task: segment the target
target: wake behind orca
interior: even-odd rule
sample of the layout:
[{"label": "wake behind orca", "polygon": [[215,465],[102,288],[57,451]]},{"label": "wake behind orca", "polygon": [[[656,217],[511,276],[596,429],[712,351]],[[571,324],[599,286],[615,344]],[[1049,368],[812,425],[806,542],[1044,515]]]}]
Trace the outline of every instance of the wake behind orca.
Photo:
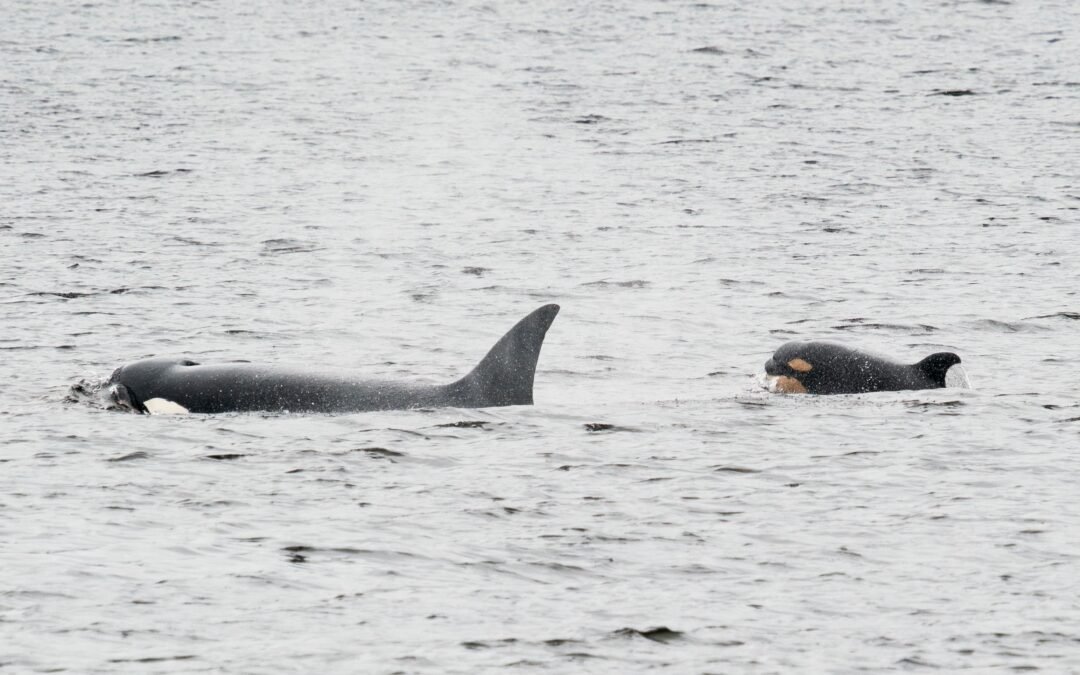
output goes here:
[{"label": "wake behind orca", "polygon": [[914,364],[905,364],[835,343],[820,341],[801,342],[793,341],[782,345],[765,365],[766,374],[770,377],[772,390],[783,393],[845,394],[941,388],[946,387],[946,375],[949,368],[961,362],[960,356],[950,352],[935,353]]},{"label": "wake behind orca", "polygon": [[213,413],[253,411],[331,413],[408,409],[428,407],[461,407],[472,408],[532,404],[535,368],[546,333],[559,311],[559,305],[550,304],[537,309],[520,321],[495,344],[480,363],[469,374],[454,382],[443,385],[367,380],[340,373],[313,373],[302,370],[243,363],[200,364],[190,360],[170,358],[151,358],[122,366],[113,373],[109,381],[112,398],[119,407],[143,413],[170,412]]}]

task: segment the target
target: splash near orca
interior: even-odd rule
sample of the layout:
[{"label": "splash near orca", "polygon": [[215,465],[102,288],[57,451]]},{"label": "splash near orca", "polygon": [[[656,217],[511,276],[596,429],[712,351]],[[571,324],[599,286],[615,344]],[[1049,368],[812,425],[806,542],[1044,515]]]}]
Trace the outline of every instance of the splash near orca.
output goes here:
[{"label": "splash near orca", "polygon": [[887,391],[941,388],[946,387],[946,374],[951,367],[961,362],[960,356],[950,352],[935,353],[914,364],[905,364],[864,352],[839,344],[820,341],[801,342],[793,341],[782,345],[765,365],[772,390],[780,393],[851,394]]},{"label": "splash near orca", "polygon": [[495,344],[483,359],[469,374],[450,384],[438,385],[391,381],[366,380],[340,373],[314,373],[301,370],[241,363],[200,364],[190,360],[170,358],[151,358],[122,366],[113,373],[109,382],[113,400],[119,407],[143,413],[185,413],[264,412],[332,413],[441,407],[461,407],[472,408],[532,404],[535,369],[546,333],[559,311],[559,305],[550,304],[537,309],[520,321]]}]

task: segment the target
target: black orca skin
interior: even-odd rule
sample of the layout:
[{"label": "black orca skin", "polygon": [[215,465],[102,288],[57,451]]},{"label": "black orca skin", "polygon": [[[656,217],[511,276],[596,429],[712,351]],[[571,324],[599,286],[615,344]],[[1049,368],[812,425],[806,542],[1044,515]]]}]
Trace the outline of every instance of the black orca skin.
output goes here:
[{"label": "black orca skin", "polygon": [[905,364],[835,343],[820,341],[800,342],[794,341],[783,344],[765,364],[766,373],[774,378],[775,390],[786,393],[833,394],[851,394],[884,391],[929,389],[946,387],[945,378],[949,368],[961,362],[960,356],[950,352],[935,353],[914,364]]},{"label": "black orca skin", "polygon": [[549,304],[534,311],[519,322],[496,343],[484,358],[469,374],[450,384],[438,385],[391,381],[374,381],[339,372],[310,372],[297,368],[268,367],[249,363],[223,363],[202,365],[186,359],[154,358],[139,361],[117,368],[110,380],[114,399],[119,406],[139,412],[153,412],[154,407],[170,412],[212,413],[261,411],[332,413],[440,407],[461,407],[470,408],[532,404],[535,368],[546,333],[559,311],[559,305]]}]

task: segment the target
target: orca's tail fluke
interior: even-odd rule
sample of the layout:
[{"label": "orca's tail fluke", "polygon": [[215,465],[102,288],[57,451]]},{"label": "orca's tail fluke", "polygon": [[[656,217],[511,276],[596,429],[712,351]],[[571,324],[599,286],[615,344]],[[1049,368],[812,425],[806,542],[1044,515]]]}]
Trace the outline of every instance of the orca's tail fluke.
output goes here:
[{"label": "orca's tail fluke", "polygon": [[547,331],[561,308],[555,304],[548,304],[534,311],[520,321],[495,344],[480,363],[468,375],[449,386],[467,407],[485,407],[532,404],[534,376],[539,355]]},{"label": "orca's tail fluke", "polygon": [[914,365],[920,370],[938,387],[946,387],[946,374],[950,367],[960,363],[961,359],[957,354],[949,352],[941,352],[930,355]]}]

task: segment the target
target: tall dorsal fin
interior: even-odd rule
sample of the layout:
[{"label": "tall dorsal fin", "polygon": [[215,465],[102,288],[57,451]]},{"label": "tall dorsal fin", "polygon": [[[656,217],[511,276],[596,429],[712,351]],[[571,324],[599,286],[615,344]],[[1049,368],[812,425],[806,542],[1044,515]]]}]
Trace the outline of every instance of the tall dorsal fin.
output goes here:
[{"label": "tall dorsal fin", "polygon": [[957,354],[949,352],[940,352],[929,355],[914,365],[929,378],[939,387],[946,387],[945,379],[948,369],[954,365],[961,363],[961,359]]},{"label": "tall dorsal fin", "polygon": [[560,309],[557,304],[548,304],[532,312],[513,327],[493,346],[481,362],[467,375],[450,386],[455,392],[469,400],[471,404],[479,407],[517,405],[528,405],[533,403],[533,385],[536,366],[546,333]]}]

